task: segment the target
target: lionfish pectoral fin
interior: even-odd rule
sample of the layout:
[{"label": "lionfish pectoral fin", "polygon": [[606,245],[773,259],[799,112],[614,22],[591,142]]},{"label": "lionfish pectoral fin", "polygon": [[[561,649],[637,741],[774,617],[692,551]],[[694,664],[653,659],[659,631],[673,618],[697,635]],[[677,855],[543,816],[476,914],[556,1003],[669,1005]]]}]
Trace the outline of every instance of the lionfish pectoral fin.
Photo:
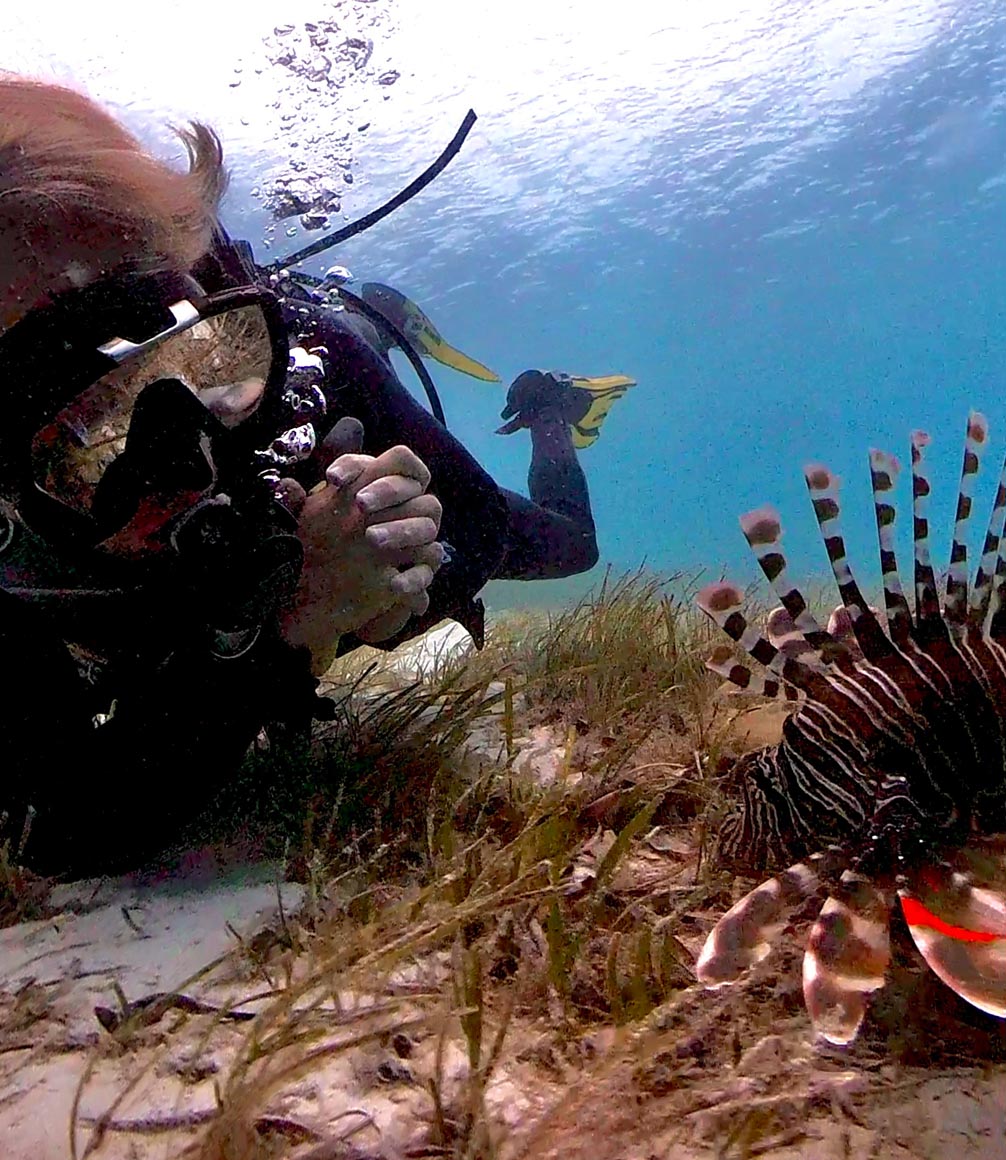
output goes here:
[{"label": "lionfish pectoral fin", "polygon": [[901,907],[913,940],[927,965],[950,989],[976,1008],[1001,1018],[1006,1018],[1006,897],[995,891],[972,885],[965,876],[953,873],[950,867],[929,867],[907,887],[899,890]]},{"label": "lionfish pectoral fin", "polygon": [[770,952],[772,942],[784,925],[788,914],[795,906],[821,890],[821,880],[811,858],[767,880],[751,891],[726,912],[708,935],[695,967],[697,980],[709,990],[735,983],[749,970],[765,959]]},{"label": "lionfish pectoral fin", "polygon": [[847,871],[835,891],[827,898],[810,933],[803,961],[803,988],[805,1003],[816,1034],[834,1045],[845,1046],[855,1039],[865,1017],[870,995],[884,986],[890,955],[889,917],[891,901],[870,882]]}]

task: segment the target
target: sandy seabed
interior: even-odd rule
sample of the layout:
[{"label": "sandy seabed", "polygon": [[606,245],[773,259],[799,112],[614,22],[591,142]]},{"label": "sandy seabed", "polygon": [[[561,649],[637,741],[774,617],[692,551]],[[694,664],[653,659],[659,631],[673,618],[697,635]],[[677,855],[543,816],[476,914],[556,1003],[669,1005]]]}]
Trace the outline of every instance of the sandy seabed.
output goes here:
[{"label": "sandy seabed", "polygon": [[[880,1008],[853,1049],[823,1049],[814,1042],[799,990],[799,925],[778,952],[735,989],[711,993],[689,984],[643,1021],[618,1027],[601,1022],[559,1047],[542,1021],[515,1019],[484,1096],[497,1156],[631,1160],[753,1157],[997,1158],[1006,1155],[1006,1035],[1001,1023],[971,1011],[913,963],[896,963]],[[282,882],[278,864],[230,864],[223,853],[160,875],[59,886],[48,917],[0,931],[0,1135],[6,1160],[55,1160],[92,1154],[128,1160],[181,1156],[218,1115],[217,1096],[235,1059],[246,1046],[250,1017],[274,999],[277,980],[296,977],[299,951],[287,936],[305,902],[304,887]],[[389,990],[333,998],[332,1025],[354,1011],[374,1032],[365,1042],[322,1061],[277,1091],[254,1114],[254,1149],[230,1155],[374,1159],[453,1154],[434,1144],[433,1080],[446,1101],[465,1084],[470,1069],[461,1036],[439,1037],[400,998],[444,983],[449,956],[434,951],[396,974],[394,1012],[381,1014]],[[656,830],[622,866],[612,888],[631,896],[635,888],[687,891],[695,880],[699,842],[693,826]],[[543,784],[565,772],[561,735],[540,724],[518,737],[513,774]],[[440,629],[393,660],[406,676],[419,675],[468,643],[462,633]],[[772,706],[744,717],[743,744],[760,744],[776,739],[783,716]],[[680,944],[694,957],[718,915],[697,909]],[[607,839],[602,831],[573,871],[586,881],[603,856]],[[490,747],[500,740],[487,734],[477,743]]]}]

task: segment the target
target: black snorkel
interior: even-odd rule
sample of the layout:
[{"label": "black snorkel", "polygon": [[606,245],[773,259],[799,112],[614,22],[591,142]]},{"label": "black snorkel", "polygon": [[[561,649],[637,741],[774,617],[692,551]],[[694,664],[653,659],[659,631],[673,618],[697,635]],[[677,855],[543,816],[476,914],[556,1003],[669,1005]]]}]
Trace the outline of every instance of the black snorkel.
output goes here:
[{"label": "black snorkel", "polygon": [[454,137],[434,162],[407,186],[381,206],[353,222],[284,258],[278,259],[264,267],[267,271],[277,273],[283,269],[301,262],[343,242],[365,231],[410,200],[435,179],[458,153],[478,117],[473,110],[469,110]]}]

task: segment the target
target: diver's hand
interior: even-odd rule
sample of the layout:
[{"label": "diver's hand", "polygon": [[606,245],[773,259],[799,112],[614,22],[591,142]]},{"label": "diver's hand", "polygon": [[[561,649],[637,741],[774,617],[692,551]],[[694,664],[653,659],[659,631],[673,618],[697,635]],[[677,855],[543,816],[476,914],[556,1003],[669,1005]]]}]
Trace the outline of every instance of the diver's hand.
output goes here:
[{"label": "diver's hand", "polygon": [[[431,475],[423,462],[407,447],[397,446],[376,457],[351,453],[337,457],[326,472],[326,481],[307,496],[300,514],[298,533],[306,554],[295,605],[284,621],[284,633],[290,643],[310,647],[313,669],[316,674],[323,673],[333,659],[340,635],[350,631],[363,632],[366,639],[377,640],[394,633],[412,614],[424,612],[429,604],[427,590],[445,555],[437,540],[442,508],[436,497],[426,494]],[[387,633],[387,625],[401,620]]]},{"label": "diver's hand", "polygon": [[524,372],[515,379],[509,389],[505,407],[501,413],[501,418],[511,420],[496,430],[498,434],[511,434],[523,428],[530,427],[537,420],[551,418],[573,424],[579,422],[587,413],[594,399],[589,391],[575,386],[569,376],[558,373],[530,370]]}]

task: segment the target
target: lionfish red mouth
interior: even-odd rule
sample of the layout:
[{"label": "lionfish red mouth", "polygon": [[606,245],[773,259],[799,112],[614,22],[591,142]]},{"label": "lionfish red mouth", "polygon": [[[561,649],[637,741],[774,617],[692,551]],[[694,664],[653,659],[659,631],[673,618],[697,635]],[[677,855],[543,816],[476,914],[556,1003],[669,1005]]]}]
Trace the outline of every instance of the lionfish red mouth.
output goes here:
[{"label": "lionfish red mouth", "polygon": [[848,563],[841,527],[837,477],[817,464],[804,471],[842,603],[823,630],[787,574],[779,516],[767,506],[741,518],[743,532],[781,603],[764,635],[743,616],[741,590],[726,582],[709,585],[696,598],[701,609],[767,671],[760,675],[720,649],[707,664],[740,690],[798,701],[779,745],[747,755],[738,766],[742,808],[723,829],[719,849],[724,860],[752,867],[792,864],[736,902],[711,931],[695,966],[699,981],[711,989],[733,984],[765,957],[792,912],[816,899],[822,903],[806,943],[803,965],[804,1000],[817,1034],[836,1045],[853,1042],[866,1014],[870,996],[883,987],[891,955],[889,920],[896,899],[915,945],[930,968],[953,991],[979,1009],[1006,1019],[1006,899],[969,862],[968,849],[1006,828],[1006,462],[1001,473],[977,573],[970,591],[966,543],[976,473],[989,435],[986,418],[973,412],[969,418],[950,560],[942,608],[930,555],[927,506],[931,488],[922,462],[928,435],[912,433],[915,615],[900,583],[894,544],[895,507],[891,497],[900,468],[894,456],[871,449],[870,461],[887,625],[864,598]]}]

